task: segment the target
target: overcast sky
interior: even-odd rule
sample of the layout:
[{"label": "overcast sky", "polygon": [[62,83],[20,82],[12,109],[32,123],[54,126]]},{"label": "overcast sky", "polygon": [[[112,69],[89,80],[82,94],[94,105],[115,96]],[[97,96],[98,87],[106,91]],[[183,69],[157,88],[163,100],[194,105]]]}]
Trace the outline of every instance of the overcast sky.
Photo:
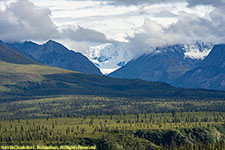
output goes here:
[{"label": "overcast sky", "polygon": [[44,42],[50,39],[54,39],[62,42],[71,49],[75,49],[84,53],[88,53],[88,45],[121,42],[130,42],[130,51],[135,55],[147,51],[149,47],[161,46],[173,44],[188,43],[198,40],[215,43],[225,42],[225,0],[0,0],[0,40],[11,42],[29,40],[40,42]]}]

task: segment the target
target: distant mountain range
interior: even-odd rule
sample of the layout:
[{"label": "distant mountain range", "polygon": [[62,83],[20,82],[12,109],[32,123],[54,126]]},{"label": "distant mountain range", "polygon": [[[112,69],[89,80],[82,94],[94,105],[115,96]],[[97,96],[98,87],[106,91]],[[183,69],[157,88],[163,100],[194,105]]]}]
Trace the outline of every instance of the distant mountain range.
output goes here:
[{"label": "distant mountain range", "polygon": [[38,63],[20,54],[7,46],[3,44],[0,44],[0,55],[1,53],[0,62],[0,101],[2,102],[23,100],[24,99],[36,99],[39,97],[49,97],[63,95],[91,95],[98,96],[117,97],[142,98],[158,98],[193,99],[212,99],[210,98],[219,99],[224,99],[225,95],[225,92],[215,91],[202,90],[190,89],[176,88],[164,83],[154,82],[149,82],[141,80],[137,80],[119,79],[98,75],[89,75],[81,73],[54,67],[50,67],[46,65]]},{"label": "distant mountain range", "polygon": [[69,50],[64,46],[61,44],[51,40],[46,43],[42,45],[39,45],[35,43],[28,41],[20,43],[5,43],[5,44],[14,49],[20,53],[26,56],[35,61],[54,67],[76,71],[89,74],[93,74],[102,75],[102,74],[98,68],[86,57],[80,53],[75,52],[71,50]]},{"label": "distant mountain range", "polygon": [[[134,79],[141,79],[149,81],[158,81],[163,82],[170,83],[174,81],[188,71],[196,67],[201,63],[203,58],[205,54],[206,56],[210,50],[211,50],[212,46],[211,44],[206,44],[202,42],[195,42],[197,43],[186,45],[179,45],[167,46],[159,48],[157,48],[150,53],[148,54],[144,54],[141,56],[129,62],[124,66],[109,75],[110,77],[114,77]],[[195,54],[197,53],[198,55]]]},{"label": "distant mountain range", "polygon": [[[19,61],[22,63],[34,64],[38,63],[69,70],[90,74],[102,75],[98,67],[108,69],[106,68],[113,69],[123,66],[107,76],[111,77],[133,79],[139,79],[156,82],[164,82],[178,87],[193,88],[200,88],[220,90],[225,90],[225,75],[224,71],[225,57],[224,53],[225,49],[223,44],[214,46],[214,45],[201,42],[196,42],[192,44],[182,44],[169,46],[159,47],[152,51],[128,62],[131,57],[129,53],[125,53],[122,49],[124,45],[120,43],[111,44],[100,47],[92,47],[92,55],[89,57],[91,61],[80,53],[69,50],[61,44],[51,40],[44,44],[42,46],[32,42],[14,43],[6,43],[0,42],[8,54],[9,57],[0,54],[0,57],[7,62],[12,56],[12,63]],[[22,59],[18,59],[18,56],[27,57]],[[16,52],[12,49],[16,49]]]},{"label": "distant mountain range", "polygon": [[111,77],[123,78],[134,79],[141,79],[149,81],[154,81],[165,82],[172,85],[180,87],[191,88],[200,88],[220,90],[225,90],[225,45],[222,44],[213,46],[212,44],[206,44],[202,42],[197,42],[193,44],[177,45],[157,48],[152,52],[148,54],[145,54],[137,58],[132,60],[122,67],[109,75]]}]

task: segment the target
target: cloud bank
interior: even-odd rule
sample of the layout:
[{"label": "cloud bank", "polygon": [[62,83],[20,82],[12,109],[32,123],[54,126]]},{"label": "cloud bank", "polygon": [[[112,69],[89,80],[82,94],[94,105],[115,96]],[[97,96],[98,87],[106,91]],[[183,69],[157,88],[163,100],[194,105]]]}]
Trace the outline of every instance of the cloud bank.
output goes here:
[{"label": "cloud bank", "polygon": [[68,26],[66,28],[62,29],[55,25],[51,18],[51,13],[50,9],[46,8],[37,7],[31,2],[27,0],[17,0],[17,1],[6,6],[5,10],[0,10],[0,39],[7,42],[15,42],[28,40],[45,41],[51,39],[66,39],[78,41],[96,42],[101,43],[112,42],[112,40],[108,40],[106,36],[102,33],[94,30],[80,27]]},{"label": "cloud bank", "polygon": [[211,5],[216,7],[220,7],[225,5],[225,1],[223,0],[185,0],[188,2],[189,6],[202,5]]},{"label": "cloud bank", "polygon": [[225,11],[225,1],[223,0],[214,1],[208,0],[202,0],[198,1],[194,0],[188,0],[189,7],[196,7],[206,5],[210,5],[214,8],[206,16],[202,17],[198,15],[191,13],[182,12],[177,15],[177,22],[170,25],[166,27],[150,19],[145,20],[145,24],[143,26],[143,33],[136,33],[133,37],[129,37],[130,44],[135,46],[142,45],[135,49],[143,49],[141,50],[133,50],[134,54],[135,52],[137,56],[139,52],[148,52],[151,47],[157,47],[169,45],[179,44],[183,44],[192,43],[196,41],[202,41],[216,44],[225,42],[225,15],[224,17]]},{"label": "cloud bank", "polygon": [[[199,15],[185,11],[176,13],[168,10],[159,9],[158,13],[153,13],[149,12],[145,14],[146,19],[144,24],[142,27],[143,32],[137,32],[132,35],[134,36],[127,36],[127,40],[130,44],[126,44],[128,48],[125,50],[130,51],[136,55],[148,51],[154,47],[177,44],[191,43],[197,40],[213,43],[220,43],[225,42],[225,15],[225,0],[219,0],[213,1],[211,0],[92,0],[97,1],[105,2],[104,5],[123,5],[123,7],[133,5],[149,5],[167,3],[175,6],[175,3],[182,3],[186,4],[187,9],[195,9],[201,6],[212,6],[214,9],[204,16]],[[107,38],[107,37],[104,33],[91,29],[80,27],[79,24],[73,24],[65,26],[62,28],[56,25],[51,18],[51,13],[50,9],[36,6],[31,2],[27,0],[17,0],[17,1],[7,6],[5,10],[0,12],[0,39],[4,41],[17,41],[32,40],[45,41],[49,39],[54,39],[75,41],[82,42],[105,43],[114,43],[115,41]],[[167,26],[163,25],[151,18],[176,18],[177,21]],[[119,24],[116,28],[120,29]],[[140,12],[140,17],[144,17],[142,15]],[[111,24],[116,25],[115,23],[111,22]],[[146,14],[151,16],[146,17]],[[119,15],[115,17],[120,17],[120,13]],[[125,28],[121,26],[122,29]]]},{"label": "cloud bank", "polygon": [[[133,5],[137,5],[152,4],[167,3],[181,2],[185,2],[185,0],[91,0],[94,1],[107,2],[108,4],[115,5],[127,5],[125,6]],[[79,0],[72,0],[73,1],[81,1]],[[86,0],[84,1],[88,1],[90,0]],[[68,1],[72,1],[70,0],[68,0]]]},{"label": "cloud bank", "polygon": [[45,8],[39,8],[35,7],[32,3],[26,0],[21,0],[14,3],[13,3],[9,6],[7,6],[5,10],[0,13],[0,29],[1,27],[0,35],[0,39],[4,40],[5,41],[17,41],[31,39],[41,40],[45,40],[49,38],[50,37],[55,37],[57,32],[56,27],[50,18],[51,12],[49,9]]},{"label": "cloud bank", "polygon": [[66,37],[70,39],[71,40],[80,41],[84,41],[100,43],[107,43],[116,42],[112,40],[108,40],[105,34],[102,33],[91,29],[86,29],[82,27],[78,26],[77,28],[73,27],[70,27],[66,29],[63,29],[61,32],[62,37]]},{"label": "cloud bank", "polygon": [[[225,5],[225,1],[223,0],[94,0],[92,1],[97,1],[108,2],[108,4],[119,5],[139,5],[148,4],[148,5],[164,3],[183,3],[185,2],[189,4],[189,6],[203,5],[210,5],[218,7],[219,5],[219,7],[223,5]],[[80,1],[78,0],[73,0],[76,1]]]}]

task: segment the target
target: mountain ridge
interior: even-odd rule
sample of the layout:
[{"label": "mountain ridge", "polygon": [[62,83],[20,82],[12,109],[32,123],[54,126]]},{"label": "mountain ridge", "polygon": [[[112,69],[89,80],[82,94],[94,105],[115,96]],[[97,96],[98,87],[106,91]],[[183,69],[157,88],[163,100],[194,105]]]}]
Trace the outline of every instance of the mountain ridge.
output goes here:
[{"label": "mountain ridge", "polygon": [[177,44],[177,45],[161,47],[157,48],[152,52],[144,54],[137,58],[130,61],[124,66],[117,70],[109,74],[110,77],[114,77],[134,79],[141,79],[149,81],[156,81],[170,83],[172,82],[182,75],[186,72],[196,67],[201,63],[202,59],[194,59],[188,56],[188,55],[192,55],[194,54],[190,53],[191,49],[195,48],[199,52],[204,52],[209,50],[211,46],[207,44],[197,42],[194,46],[190,45],[185,45]]},{"label": "mountain ridge", "polygon": [[26,41],[21,43],[5,43],[9,46],[13,48],[19,52],[25,55],[31,59],[35,60],[41,63],[46,64],[53,67],[57,67],[74,71],[76,71],[89,74],[95,74],[102,75],[102,74],[98,68],[86,57],[80,53],[75,52],[66,48],[66,47],[59,43],[52,40],[50,40],[43,45],[39,45],[35,43],[30,41]]}]

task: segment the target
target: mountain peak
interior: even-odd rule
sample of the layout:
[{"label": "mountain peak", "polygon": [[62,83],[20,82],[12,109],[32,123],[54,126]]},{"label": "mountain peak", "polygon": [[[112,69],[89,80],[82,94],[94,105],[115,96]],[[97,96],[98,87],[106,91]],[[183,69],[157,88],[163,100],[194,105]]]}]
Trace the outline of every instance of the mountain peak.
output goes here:
[{"label": "mountain peak", "polygon": [[61,44],[53,40],[50,40],[45,43],[47,44]]},{"label": "mountain peak", "polygon": [[50,40],[44,44],[42,50],[48,52],[55,52],[62,53],[66,53],[68,50],[66,47],[59,43],[55,41],[51,40]]},{"label": "mountain peak", "polygon": [[39,45],[31,41],[24,41],[23,44],[32,44]]},{"label": "mountain peak", "polygon": [[57,46],[64,47],[64,48],[66,47],[61,44],[55,41],[51,40],[47,41],[44,45],[53,46]]}]

